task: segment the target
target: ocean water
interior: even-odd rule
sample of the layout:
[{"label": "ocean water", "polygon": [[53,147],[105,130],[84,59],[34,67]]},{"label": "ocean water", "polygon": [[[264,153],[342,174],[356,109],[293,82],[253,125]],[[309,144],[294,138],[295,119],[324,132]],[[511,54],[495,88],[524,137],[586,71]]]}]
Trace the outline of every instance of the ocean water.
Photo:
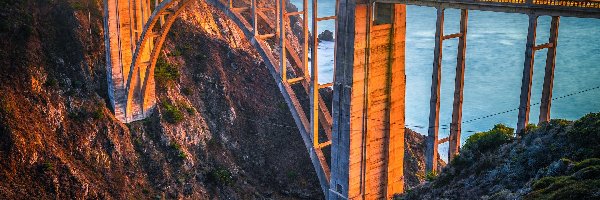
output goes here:
[{"label": "ocean water", "polygon": [[[463,113],[463,122],[484,116],[517,108],[519,104],[520,89],[524,63],[524,56],[528,22],[528,15],[478,11],[470,11],[468,26]],[[562,17],[560,23],[553,95],[557,97],[600,86],[600,20]],[[406,126],[423,134],[427,133],[436,15],[435,8],[412,6],[407,6],[406,63],[407,86],[406,101]],[[457,39],[443,41],[442,79],[441,86],[440,137],[446,137],[449,133],[448,125],[451,121],[457,49]],[[600,112],[600,88],[586,92],[569,96],[552,102],[551,117],[573,120],[591,112]],[[516,127],[518,111],[514,111],[463,124],[462,144],[473,133],[491,129],[494,124],[502,123],[512,127]],[[322,42],[319,50],[320,82],[331,82],[333,75],[333,42]],[[544,74],[546,50],[536,52],[532,90],[531,103],[540,102]],[[456,33],[459,29],[460,10],[446,9],[444,34]],[[550,22],[550,16],[539,17],[536,43],[540,44],[548,42]],[[322,0],[319,4],[319,17],[333,15],[335,9],[333,0]],[[539,105],[531,107],[530,123],[538,123]],[[335,22],[320,22],[318,32],[335,29]],[[445,157],[448,148],[446,144],[440,146],[440,153]],[[294,1],[301,10],[301,1]]]}]

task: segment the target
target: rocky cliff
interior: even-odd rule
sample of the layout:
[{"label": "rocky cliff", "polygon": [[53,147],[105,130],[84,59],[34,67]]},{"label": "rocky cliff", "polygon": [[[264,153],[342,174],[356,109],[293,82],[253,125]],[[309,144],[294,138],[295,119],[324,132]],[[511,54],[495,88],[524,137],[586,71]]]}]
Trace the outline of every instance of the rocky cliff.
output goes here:
[{"label": "rocky cliff", "polygon": [[[0,0],[0,69],[0,199],[148,199],[152,198],[163,199],[321,199],[322,195],[313,167],[287,107],[261,59],[226,16],[201,1],[195,2],[173,26],[156,70],[158,109],[149,119],[129,124],[122,124],[115,119],[108,104],[102,20],[102,0]],[[423,180],[423,136],[410,131],[406,136],[409,144],[406,175],[408,186],[414,186]]]},{"label": "rocky cliff", "polygon": [[530,125],[525,133],[513,137],[513,130],[503,125],[498,125],[489,131],[475,134],[467,140],[460,155],[455,158],[437,177],[431,176],[428,182],[407,192],[404,196],[397,199],[531,199],[600,199],[600,113],[591,113],[574,122],[563,120],[553,120],[538,127]]}]

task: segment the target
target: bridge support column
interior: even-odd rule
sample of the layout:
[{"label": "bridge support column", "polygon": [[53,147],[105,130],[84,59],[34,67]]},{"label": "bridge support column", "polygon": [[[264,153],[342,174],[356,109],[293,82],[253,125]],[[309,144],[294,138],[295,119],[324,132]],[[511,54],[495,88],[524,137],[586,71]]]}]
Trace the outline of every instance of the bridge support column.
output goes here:
[{"label": "bridge support column", "polygon": [[404,188],[403,165],[404,159],[405,81],[405,36],[406,20],[404,5],[384,4],[369,4],[365,1],[340,1],[337,19],[347,19],[338,21],[336,65],[334,89],[333,112],[334,121],[332,150],[330,192],[328,196],[332,199],[391,199],[395,193],[402,193]]},{"label": "bridge support column", "polygon": [[517,133],[523,131],[527,125],[529,121],[531,94],[532,80],[534,64],[535,52],[535,44],[536,36],[538,15],[529,15],[529,24],[527,40],[526,47],[524,69],[523,73],[521,91],[520,98],[520,102],[517,127]]},{"label": "bridge support column", "polygon": [[550,122],[550,115],[552,96],[554,73],[556,58],[556,51],[558,39],[558,30],[559,26],[560,18],[559,16],[553,16],[552,18],[550,32],[549,43],[553,44],[551,48],[550,46],[547,51],[546,63],[544,80],[541,100],[539,120],[539,123],[546,122]]},{"label": "bridge support column", "polygon": [[558,40],[559,16],[553,16],[551,23],[549,42],[544,44],[536,45],[536,33],[538,17],[537,15],[529,15],[529,27],[526,47],[524,69],[521,90],[519,111],[517,127],[517,133],[524,131],[529,122],[529,117],[531,102],[531,90],[534,65],[535,52],[543,49],[547,49],[547,53],[545,73],[540,108],[539,123],[550,121],[550,112],[552,96],[556,51],[557,44]]},{"label": "bridge support column", "polygon": [[[142,119],[148,116],[152,111],[155,106],[154,90],[152,89],[144,93],[143,88],[143,80],[146,80],[146,70],[150,64],[150,48],[145,48],[144,52],[140,52],[140,69],[131,69],[132,59],[137,43],[141,36],[144,24],[149,19],[151,12],[150,2],[137,0],[133,1],[125,0],[104,0],[105,43],[107,58],[107,67],[108,91],[110,100],[115,113],[115,117],[121,121],[126,123]],[[153,77],[149,77],[145,87],[154,88],[154,81]],[[152,38],[143,45],[152,45]],[[133,88],[133,92],[129,92],[127,88]],[[135,6],[129,6],[133,2]]]},{"label": "bridge support column", "polygon": [[[444,35],[444,25],[445,7],[437,7],[437,13],[436,30],[435,39],[434,58],[432,74],[432,79],[429,122],[426,155],[426,172],[433,172],[437,170],[438,150],[438,143],[449,142],[448,161],[452,160],[453,157],[459,153],[462,117],[463,90],[464,86],[464,76],[466,52],[466,42],[468,18],[468,10],[464,9],[461,10],[460,29],[459,33]],[[458,45],[456,71],[454,96],[452,116],[452,122],[450,125],[450,134],[448,138],[438,139],[439,129],[439,119],[442,59],[443,41],[454,38],[459,38]]]},{"label": "bridge support column", "polygon": [[465,67],[467,30],[468,18],[468,10],[461,10],[460,35],[458,45],[458,50],[456,72],[454,96],[452,116],[452,122],[450,128],[449,142],[448,161],[452,160],[454,156],[458,155],[460,147],[461,136],[462,118],[462,109],[463,99],[464,83]]},{"label": "bridge support column", "polygon": [[444,8],[440,6],[437,10],[437,15],[435,39],[434,58],[432,76],[431,96],[430,101],[430,107],[429,122],[426,153],[426,171],[431,172],[437,170],[438,150],[438,142],[439,120],[440,99],[441,79],[441,71],[443,43],[444,29]]}]

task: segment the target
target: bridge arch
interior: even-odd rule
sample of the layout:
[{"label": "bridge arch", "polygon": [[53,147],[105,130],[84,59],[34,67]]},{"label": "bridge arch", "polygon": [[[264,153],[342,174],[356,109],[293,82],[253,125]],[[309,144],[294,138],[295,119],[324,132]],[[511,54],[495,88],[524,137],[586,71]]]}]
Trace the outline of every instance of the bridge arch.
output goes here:
[{"label": "bridge arch", "polygon": [[[141,35],[141,37],[136,45],[136,50],[133,56],[133,61],[131,65],[131,69],[134,73],[130,73],[129,76],[127,88],[128,93],[127,110],[131,108],[133,101],[133,96],[135,89],[132,84],[133,82],[133,75],[136,71],[140,70],[140,65],[142,65],[142,55],[146,48],[151,48],[149,63],[149,67],[146,71],[142,84],[141,93],[142,91],[142,105],[155,104],[155,95],[154,72],[158,58],[167,35],[172,25],[187,5],[189,5],[193,0],[165,0],[158,5],[145,25]],[[162,16],[163,13],[168,13],[165,22],[158,23]],[[144,45],[148,42],[152,42],[154,36],[158,36],[158,40],[154,40],[154,44]],[[153,34],[155,28],[160,28],[158,35]],[[161,25],[157,27],[157,23]]]},{"label": "bridge arch", "polygon": [[104,14],[105,28],[105,36],[107,56],[107,65],[109,89],[109,95],[116,118],[126,123],[142,119],[150,115],[155,108],[156,102],[154,72],[159,55],[167,35],[172,25],[185,8],[191,4],[193,0],[155,0],[153,6],[150,0],[104,0],[105,10]]}]

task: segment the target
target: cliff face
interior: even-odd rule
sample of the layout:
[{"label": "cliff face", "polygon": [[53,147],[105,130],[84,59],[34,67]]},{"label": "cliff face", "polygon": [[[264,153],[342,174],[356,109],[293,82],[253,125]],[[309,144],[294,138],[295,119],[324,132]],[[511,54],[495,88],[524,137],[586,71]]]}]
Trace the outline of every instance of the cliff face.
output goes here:
[{"label": "cliff face", "polygon": [[[158,109],[149,119],[129,124],[122,124],[113,117],[107,104],[106,77],[102,19],[102,0],[30,0],[26,1],[4,0],[0,2],[0,96],[0,192],[0,198],[15,199],[25,198],[50,199],[92,198],[111,199],[150,198],[223,199],[320,199],[322,195],[313,167],[287,107],[262,61],[235,27],[222,13],[200,1],[187,10],[174,25],[169,35],[156,72],[157,83]],[[409,186],[413,186],[423,179],[414,175],[423,170],[422,157],[414,156],[406,162],[412,166],[406,173]],[[407,134],[407,142],[422,141],[424,137],[416,134]],[[406,152],[422,152],[425,146],[413,144]]]},{"label": "cliff face", "polygon": [[255,53],[249,50],[247,42],[239,37],[238,30],[225,17],[200,1],[189,9],[174,26],[168,40],[157,76],[158,82],[159,109],[147,120],[126,125],[120,123],[113,118],[107,104],[105,64],[102,29],[102,1],[16,1],[2,3],[2,37],[7,39],[2,41],[1,110],[1,171],[0,196],[11,198],[27,196],[42,198],[125,198],[141,196],[175,198],[183,197],[196,199],[219,198],[250,199],[259,197],[288,198],[318,198],[322,195],[303,145],[285,105],[268,73]]}]

